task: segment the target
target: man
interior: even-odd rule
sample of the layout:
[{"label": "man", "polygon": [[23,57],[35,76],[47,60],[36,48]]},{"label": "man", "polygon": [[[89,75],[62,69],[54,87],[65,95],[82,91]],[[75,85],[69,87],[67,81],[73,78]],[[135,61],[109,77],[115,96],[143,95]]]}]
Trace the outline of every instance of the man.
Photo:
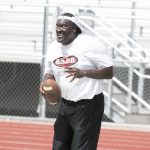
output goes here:
[{"label": "man", "polygon": [[[60,103],[60,105],[54,128],[53,150],[96,150],[98,140],[100,132],[102,118],[104,110],[104,103],[103,88],[102,79],[111,79],[113,75],[113,65],[111,57],[108,55],[107,51],[101,43],[96,38],[83,34],[79,24],[78,18],[69,13],[65,13],[58,17],[56,24],[56,29],[57,41],[55,41],[50,45],[46,56],[45,67],[44,80],[50,78],[56,80],[59,85],[61,89],[62,95],[62,100]],[[42,82],[40,88],[41,93],[43,93],[42,86]]]}]

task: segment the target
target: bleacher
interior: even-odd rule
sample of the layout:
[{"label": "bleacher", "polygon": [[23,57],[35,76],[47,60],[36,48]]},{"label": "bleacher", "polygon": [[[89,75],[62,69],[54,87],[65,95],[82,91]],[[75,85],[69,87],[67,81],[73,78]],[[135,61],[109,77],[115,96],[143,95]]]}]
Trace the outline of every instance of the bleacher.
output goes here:
[{"label": "bleacher", "polygon": [[[27,48],[30,52],[33,51],[37,55],[36,51],[42,51],[43,33],[44,5],[44,0],[35,1],[37,0],[15,0],[11,1],[7,0],[0,2],[0,9],[1,13],[0,18],[1,19],[0,30],[1,35],[0,38],[1,46],[0,44],[0,49],[5,49],[9,51],[12,49],[23,49],[25,44]],[[89,11],[91,8],[94,12],[96,17],[99,19],[100,14],[112,23],[119,29],[128,35],[129,35],[136,41],[145,49],[148,56],[150,55],[149,51],[150,43],[149,45],[150,33],[150,17],[144,14],[149,14],[150,5],[147,1],[137,0],[135,6],[132,6],[134,1],[130,0],[123,1],[119,0],[111,1],[113,0],[102,0],[84,1],[86,0],[71,2],[64,0],[60,1],[56,0],[51,0],[53,1],[49,1],[49,6],[50,15],[55,12],[54,6],[63,6],[67,10],[71,10],[72,12],[79,13],[84,5],[84,10],[89,8]],[[53,31],[49,26],[49,36],[50,38]],[[102,27],[99,27],[99,32],[104,31]],[[52,19],[48,21],[53,23]]]},{"label": "bleacher", "polygon": [[[10,2],[11,1],[5,0],[7,1],[0,1],[0,21],[1,19],[0,28],[0,53],[1,57],[0,60],[3,61],[8,61],[30,63],[41,63],[42,59],[41,61],[43,51],[43,47],[44,25],[44,3],[42,0],[37,2],[37,1],[14,0]],[[47,34],[48,34],[48,41],[52,40],[51,39],[52,33],[51,35],[52,29],[50,29]],[[51,9],[49,12],[50,17],[49,18],[50,23],[52,21],[51,14],[51,10],[53,13],[55,8],[51,7]],[[51,28],[51,25],[48,27]]]}]

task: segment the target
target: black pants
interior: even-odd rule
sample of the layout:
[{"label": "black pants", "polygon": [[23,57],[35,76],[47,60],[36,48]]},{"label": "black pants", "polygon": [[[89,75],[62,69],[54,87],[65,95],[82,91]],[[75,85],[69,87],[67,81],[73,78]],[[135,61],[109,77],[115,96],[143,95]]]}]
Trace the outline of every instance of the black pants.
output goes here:
[{"label": "black pants", "polygon": [[96,150],[98,140],[100,132],[102,118],[104,110],[104,97],[102,93],[98,95],[97,95],[91,100],[81,100],[77,102],[71,102],[64,99],[61,102],[56,121],[54,125],[54,129],[55,133],[54,132],[53,146],[53,150]]}]

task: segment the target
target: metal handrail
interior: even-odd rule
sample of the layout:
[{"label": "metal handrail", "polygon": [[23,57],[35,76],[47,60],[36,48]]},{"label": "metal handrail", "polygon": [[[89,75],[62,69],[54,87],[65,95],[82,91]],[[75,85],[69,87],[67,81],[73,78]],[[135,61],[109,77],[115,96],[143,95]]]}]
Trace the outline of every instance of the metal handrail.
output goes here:
[{"label": "metal handrail", "polygon": [[[127,107],[126,107],[114,98],[112,98],[112,102],[114,103],[125,112],[128,113],[129,113],[129,111]],[[109,97],[109,94],[104,90],[103,92],[106,97]]]},{"label": "metal handrail", "polygon": [[[92,17],[82,16],[79,18],[86,19],[90,19],[95,22],[99,24],[104,28],[115,38],[125,46],[135,55],[141,59],[144,60],[145,58],[146,57],[142,57],[146,55],[145,54],[144,48],[134,41],[133,39],[126,35],[118,29],[117,28],[117,27],[108,21],[101,15],[100,18],[101,16],[102,20],[106,22],[111,28],[111,29],[105,26],[103,23]],[[135,50],[121,39],[121,38],[116,35],[116,33],[112,32],[115,30],[124,37],[126,41],[127,40],[133,44],[139,49],[141,50],[141,52],[143,55],[143,56],[139,54],[135,52]]]},{"label": "metal handrail", "polygon": [[[149,104],[146,102],[135,93],[132,91],[130,91],[132,96],[136,99],[137,99],[137,101],[141,103],[143,105],[150,111],[150,104]],[[120,81],[115,77],[113,77],[113,81],[116,83],[121,87],[127,92],[129,92],[129,88],[126,86]]]},{"label": "metal handrail", "polygon": [[140,72],[135,69],[133,70],[136,75],[142,78],[146,79],[150,79],[150,75],[141,74]]},{"label": "metal handrail", "polygon": [[120,34],[127,40],[133,44],[138,48],[142,50],[143,53],[144,51],[144,50],[142,46],[136,42],[130,37],[128,36],[123,32],[116,27],[116,26],[106,19],[101,15],[99,15],[101,19],[102,17],[103,21],[104,21],[113,28],[113,32],[115,29],[118,33],[119,31],[119,35]]},{"label": "metal handrail", "polygon": [[[97,36],[99,38],[105,42],[109,45],[113,47],[113,49],[114,47],[116,51],[117,49],[117,52],[127,59],[128,64],[127,62],[126,64],[130,65],[128,63],[133,61],[129,58],[131,57],[126,56],[124,53],[120,52],[120,49],[106,39],[100,35],[88,25],[82,20],[80,20],[80,23],[85,27],[91,32]],[[135,62],[144,63],[149,63],[149,61],[142,57],[144,59],[140,60],[139,60]],[[137,74],[138,76],[139,70],[138,72],[135,68],[134,70]],[[141,46],[137,44],[137,47],[138,45],[141,49]],[[121,61],[124,62],[124,60]]]},{"label": "metal handrail", "polygon": [[119,48],[114,45],[114,44],[110,42],[102,36],[99,34],[88,25],[84,22],[85,21],[80,20],[80,23],[86,28],[100,39],[109,45],[113,48],[122,56],[126,59],[127,59],[127,60],[131,58],[129,57],[122,52],[121,52]]}]

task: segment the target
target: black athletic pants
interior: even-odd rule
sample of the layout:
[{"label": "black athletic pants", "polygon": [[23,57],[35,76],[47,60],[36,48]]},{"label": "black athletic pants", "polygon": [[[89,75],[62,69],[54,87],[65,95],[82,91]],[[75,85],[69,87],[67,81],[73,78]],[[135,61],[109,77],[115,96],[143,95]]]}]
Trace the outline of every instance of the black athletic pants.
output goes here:
[{"label": "black athletic pants", "polygon": [[96,150],[98,140],[100,132],[102,118],[104,110],[104,97],[102,93],[98,95],[97,95],[91,100],[81,100],[77,102],[71,102],[64,99],[62,99],[55,124],[54,123],[54,128],[55,134],[54,132],[53,146],[53,150]]}]

